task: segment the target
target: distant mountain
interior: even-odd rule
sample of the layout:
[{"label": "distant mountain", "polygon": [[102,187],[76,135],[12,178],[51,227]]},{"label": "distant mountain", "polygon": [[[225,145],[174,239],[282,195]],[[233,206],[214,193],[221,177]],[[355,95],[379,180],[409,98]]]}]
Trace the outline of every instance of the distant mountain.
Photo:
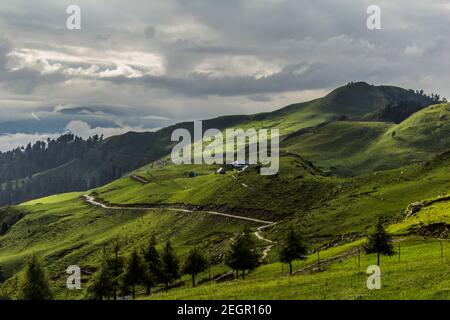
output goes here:
[{"label": "distant mountain", "polygon": [[[402,111],[402,117],[408,117],[410,113],[421,109],[435,101],[431,98],[413,91],[391,86],[375,86],[362,82],[356,82],[339,88],[322,98],[307,102],[290,105],[276,111],[249,115],[236,115],[219,117],[203,121],[203,129],[216,128],[220,130],[231,127],[255,128],[268,127],[278,127],[283,138],[292,137],[281,144],[285,149],[306,156],[322,165],[333,166],[340,154],[336,154],[327,161],[315,156],[313,150],[327,151],[342,145],[334,144],[327,147],[325,140],[331,137],[314,136],[316,130],[326,130],[344,120],[364,120],[368,123],[390,120],[385,117],[388,106],[400,106],[406,101],[415,106]],[[192,122],[184,122],[153,132],[130,132],[122,135],[111,137],[100,142],[93,148],[80,149],[75,155],[67,157],[66,161],[56,163],[52,167],[44,166],[41,171],[32,171],[30,175],[12,174],[11,168],[18,172],[31,172],[27,169],[21,170],[16,168],[28,165],[27,160],[11,163],[2,163],[3,175],[0,179],[3,183],[0,189],[0,205],[11,204],[56,193],[83,190],[105,184],[133,170],[169,154],[174,143],[170,141],[171,133],[177,128],[185,128],[193,132]],[[359,139],[350,125],[343,131],[332,131],[333,140],[347,133],[348,139]],[[63,112],[86,114],[99,111],[86,107],[82,107]],[[49,151],[42,150],[44,158]],[[376,129],[378,135],[385,131]],[[348,151],[360,151],[357,147]],[[352,171],[351,165],[346,170]],[[8,178],[4,178],[8,171]]]}]

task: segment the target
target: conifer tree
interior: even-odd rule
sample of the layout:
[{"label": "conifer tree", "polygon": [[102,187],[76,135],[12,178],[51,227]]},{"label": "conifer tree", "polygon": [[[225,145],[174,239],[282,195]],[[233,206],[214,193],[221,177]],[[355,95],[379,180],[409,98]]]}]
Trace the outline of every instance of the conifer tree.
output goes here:
[{"label": "conifer tree", "polygon": [[143,266],[141,258],[136,250],[133,250],[129,258],[128,258],[123,276],[123,281],[127,286],[131,286],[132,290],[132,296],[135,300],[135,289],[136,285],[142,282],[143,274]]},{"label": "conifer tree", "polygon": [[183,269],[183,273],[188,274],[192,276],[192,284],[194,288],[195,286],[195,276],[204,271],[208,268],[208,261],[202,254],[198,249],[194,248],[189,253],[184,263]]},{"label": "conifer tree", "polygon": [[251,239],[250,232],[247,228],[245,231],[236,237],[238,238],[231,243],[230,248],[226,254],[225,259],[225,263],[236,272],[236,277],[240,276],[239,275],[239,271],[242,271],[243,279],[245,279],[245,270],[252,270],[258,266],[259,262],[259,254],[255,251],[254,246],[254,241]]},{"label": "conifer tree", "polygon": [[144,262],[144,275],[143,277],[146,288],[146,293],[147,295],[151,294],[151,288],[157,284],[162,281],[162,277],[163,267],[160,255],[156,248],[156,237],[152,236],[147,246],[143,249],[142,254]]},{"label": "conifer tree", "polygon": [[94,275],[90,281],[89,286],[87,290],[88,298],[94,300],[101,300],[105,297],[109,298],[112,295],[114,295],[114,278],[112,273],[106,256],[102,256],[102,261],[100,267]]},{"label": "conifer tree", "polygon": [[295,260],[301,260],[306,259],[306,257],[308,250],[300,235],[295,231],[293,227],[290,227],[288,231],[286,239],[281,249],[280,254],[280,262],[289,264],[289,274],[292,275],[292,262]]},{"label": "conifer tree", "polygon": [[20,292],[19,297],[24,300],[49,300],[53,299],[53,295],[48,278],[46,272],[38,258],[34,253],[26,261],[23,273],[23,277],[19,288]]},{"label": "conifer tree", "polygon": [[118,238],[113,241],[112,251],[112,255],[108,259],[108,263],[111,273],[113,288],[113,294],[114,300],[117,300],[117,292],[119,288],[120,277],[123,271],[124,265],[124,260],[120,253],[121,246],[121,242]]},{"label": "conifer tree", "polygon": [[380,255],[393,256],[395,253],[392,241],[392,237],[388,234],[384,228],[381,218],[377,224],[373,233],[369,235],[367,244],[365,246],[365,251],[368,253],[377,253],[377,265],[380,265]]},{"label": "conifer tree", "polygon": [[168,241],[163,251],[162,257],[163,269],[162,279],[166,286],[165,289],[168,290],[169,284],[180,277],[180,272],[179,261],[171,245],[170,241]]}]

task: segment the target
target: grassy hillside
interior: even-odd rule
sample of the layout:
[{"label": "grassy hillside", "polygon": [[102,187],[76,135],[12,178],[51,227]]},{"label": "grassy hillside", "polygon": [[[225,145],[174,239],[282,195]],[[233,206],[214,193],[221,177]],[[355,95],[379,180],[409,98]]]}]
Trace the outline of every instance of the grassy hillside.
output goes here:
[{"label": "grassy hillside", "polygon": [[[81,152],[66,162],[29,176],[19,178],[11,181],[12,188],[8,188],[7,182],[0,186],[0,204],[4,205],[17,203],[17,199],[24,201],[34,198],[63,192],[78,191],[97,186],[103,185],[120,177],[126,173],[168,154],[175,143],[170,141],[171,133],[178,128],[185,128],[192,132],[193,128],[192,122],[181,123],[153,132],[145,132],[141,133],[131,132],[106,139],[94,148]],[[227,128],[278,128],[283,138],[295,132],[343,119],[362,120],[364,115],[371,114],[393,103],[400,103],[406,101],[414,102],[419,109],[424,107],[434,102],[429,98],[401,88],[389,86],[375,86],[362,82],[356,82],[339,88],[322,98],[307,102],[291,105],[275,111],[250,115],[241,115],[225,116],[203,121],[203,129],[216,128],[220,130]],[[291,140],[289,147],[312,156],[313,161],[319,160],[319,165],[330,166],[344,166],[347,171],[364,171],[365,163],[356,163],[357,168],[353,168],[353,159],[347,159],[341,164],[338,153],[330,160],[322,162],[314,156],[315,150],[319,150],[327,142],[320,139],[310,139],[309,143],[311,150],[299,149],[297,145],[303,145],[302,139],[293,144]],[[445,151],[444,145],[437,143],[434,153]],[[346,129],[351,134],[352,128]],[[328,138],[326,133],[323,138]],[[4,168],[7,173],[9,168]],[[356,135],[361,133],[357,130]]]},{"label": "grassy hillside", "polygon": [[400,167],[411,163],[428,160],[433,156],[450,148],[450,143],[447,138],[450,132],[450,104],[439,104],[428,107],[417,112],[398,124],[380,122],[342,121],[334,122],[318,128],[287,137],[282,145],[284,149],[300,154],[325,170],[329,170],[340,175],[350,175],[354,174]]},{"label": "grassy hillside", "polygon": [[[160,209],[138,211],[134,210],[106,210],[89,206],[76,195],[62,195],[58,203],[56,197],[42,199],[37,203],[25,204],[17,208],[24,216],[13,225],[6,235],[0,237],[0,261],[5,273],[9,276],[20,270],[25,258],[33,252],[42,257],[52,279],[56,284],[55,290],[61,298],[68,294],[68,298],[82,297],[83,292],[65,292],[64,287],[65,268],[73,264],[79,265],[86,273],[96,269],[103,249],[111,248],[112,243],[118,239],[123,243],[123,252],[127,253],[136,248],[140,250],[154,234],[161,245],[170,239],[178,254],[182,257],[194,246],[208,252],[212,260],[220,258],[232,237],[246,226],[251,227],[259,226],[259,224],[248,221],[215,216],[200,212],[193,214],[176,211]],[[219,267],[213,270],[217,273],[224,268]],[[83,274],[90,277],[90,273]]]},{"label": "grassy hillside", "polygon": [[[436,240],[449,225],[447,195],[450,189],[450,153],[440,153],[450,148],[448,141],[450,106],[444,103],[425,108],[428,98],[400,88],[354,83],[338,89],[321,99],[289,106],[274,112],[254,115],[221,117],[204,122],[204,128],[258,128],[279,127],[282,137],[279,174],[271,176],[261,176],[257,165],[240,172],[227,168],[226,174],[215,174],[220,165],[173,165],[167,155],[173,145],[169,140],[172,129],[184,127],[192,131],[192,123],[183,123],[152,133],[130,133],[103,141],[100,148],[60,167],[38,175],[55,178],[68,172],[86,177],[108,170],[121,171],[122,177],[99,187],[27,201],[21,205],[0,209],[0,225],[6,224],[7,229],[0,237],[0,264],[8,277],[20,271],[25,258],[34,252],[43,258],[59,298],[81,298],[84,293],[64,290],[65,268],[73,263],[82,266],[84,284],[98,267],[102,250],[110,248],[118,238],[123,244],[123,255],[142,247],[156,234],[160,249],[164,241],[171,240],[178,255],[183,259],[191,248],[198,247],[214,261],[212,272],[213,278],[228,271],[222,257],[232,239],[247,226],[255,232],[262,223],[244,218],[276,222],[262,232],[266,238],[275,241],[262,266],[251,273],[247,282],[233,281],[222,284],[209,283],[193,290],[181,288],[153,298],[283,298],[287,299],[432,298],[447,297],[446,282],[439,281],[446,272],[441,259],[435,259]],[[397,236],[406,250],[404,260],[397,262],[394,257],[385,260],[386,291],[368,292],[364,285],[364,268],[374,260],[373,255],[361,256],[361,266],[356,269],[354,257],[356,248],[361,246],[370,229],[380,217],[390,225],[388,230]],[[305,261],[297,265],[300,275],[290,278],[280,276],[281,266],[275,261],[289,226],[296,227],[306,239],[312,255]],[[366,116],[395,101],[415,101],[424,107],[400,123],[366,121]],[[413,202],[424,201],[423,208],[416,215],[406,218],[405,209]],[[323,259],[329,259],[321,272],[314,272],[315,253],[318,249]],[[258,253],[268,248],[266,242],[255,237]],[[85,201],[83,195],[94,196],[97,206]],[[9,289],[11,278],[2,286]],[[431,237],[425,241],[416,235]],[[342,289],[341,281],[349,286]]]},{"label": "grassy hillside", "polygon": [[[427,163],[415,164],[403,168],[368,174],[352,178],[339,178],[327,176],[306,161],[293,155],[283,154],[280,174],[276,177],[263,177],[251,169],[240,175],[230,172],[225,175],[215,175],[215,166],[180,166],[153,164],[136,171],[140,176],[150,182],[144,184],[128,176],[104,187],[90,191],[100,199],[110,203],[132,206],[127,210],[111,210],[90,206],[80,199],[80,193],[63,194],[25,203],[0,214],[0,222],[8,220],[12,225],[6,234],[0,237],[0,263],[9,275],[19,271],[25,257],[33,252],[43,257],[59,298],[80,298],[84,293],[64,290],[64,269],[71,264],[79,264],[86,272],[83,277],[86,282],[98,265],[100,252],[119,238],[125,243],[123,253],[142,247],[153,233],[161,244],[170,238],[178,254],[183,258],[189,249],[195,246],[201,248],[216,260],[212,271],[213,277],[228,271],[221,258],[231,238],[245,226],[255,229],[260,223],[212,215],[206,211],[214,209],[232,214],[278,221],[277,225],[263,231],[266,237],[277,241],[266,260],[270,264],[259,268],[250,274],[248,281],[235,281],[223,284],[207,284],[193,290],[179,289],[155,296],[154,298],[227,298],[233,295],[240,298],[284,298],[288,299],[339,298],[396,298],[416,297],[421,298],[445,297],[441,275],[445,270],[440,259],[430,258],[431,254],[436,255],[436,241],[431,239],[425,243],[405,242],[405,260],[398,264],[390,257],[386,272],[386,289],[382,293],[368,292],[364,285],[365,275],[355,269],[355,260],[344,254],[342,263],[333,262],[322,272],[280,279],[281,265],[274,263],[287,226],[294,225],[301,229],[312,250],[321,248],[321,258],[325,259],[345,253],[362,244],[363,239],[378,217],[385,217],[392,225],[389,230],[403,237],[419,233],[417,227],[429,221],[447,224],[447,215],[440,211],[448,206],[448,202],[433,202],[415,217],[405,219],[405,209],[409,203],[428,198],[433,199],[448,192],[450,185],[449,169],[450,157],[447,153]],[[169,207],[197,208],[194,212],[173,211]],[[373,261],[373,256],[363,256],[361,268]],[[156,205],[154,210],[133,210],[142,205]],[[305,263],[299,264],[298,268],[314,264],[314,253]],[[338,290],[341,279],[352,286],[344,290]],[[415,252],[415,260],[407,258],[407,251]],[[265,247],[265,243],[257,241],[260,253]],[[191,170],[196,170],[197,176],[189,177]],[[421,284],[427,289],[416,293]],[[256,297],[255,292],[265,293]],[[424,276],[425,270],[432,272]]]},{"label": "grassy hillside", "polygon": [[322,299],[450,299],[450,288],[448,264],[450,263],[450,243],[447,238],[447,233],[450,228],[450,196],[422,200],[424,208],[414,215],[390,226],[389,231],[397,237],[395,241],[396,254],[391,257],[381,257],[381,290],[368,290],[366,286],[367,275],[365,271],[368,266],[376,263],[376,254],[365,254],[361,248],[365,240],[360,240],[321,251],[320,256],[322,261],[320,270],[317,269],[316,254],[311,255],[304,261],[295,263],[296,273],[291,277],[287,276],[280,263],[268,264],[249,274],[246,281],[236,280],[226,283],[213,283],[194,288],[182,288],[154,295],[150,299],[299,299],[303,300]]},{"label": "grassy hillside", "polygon": [[[143,185],[127,177],[95,190],[99,198],[109,203],[133,205],[158,204],[175,204],[185,206],[209,207],[236,212],[242,212],[247,215],[282,220],[278,225],[266,231],[274,238],[279,238],[287,225],[294,224],[300,226],[305,234],[321,244],[338,239],[358,237],[367,231],[379,217],[388,217],[393,222],[403,219],[405,208],[411,203],[426,198],[431,198],[447,193],[450,188],[450,159],[447,153],[427,163],[418,163],[396,169],[362,175],[351,178],[339,178],[326,175],[303,159],[290,154],[284,153],[281,158],[280,173],[275,177],[262,177],[253,169],[240,174],[229,172],[225,175],[214,174],[216,167],[181,166],[167,165],[163,167],[149,166],[137,171],[139,175],[148,179],[149,183]],[[187,174],[195,169],[199,176],[191,178]]]},{"label": "grassy hillside", "polygon": [[[368,266],[376,263],[376,256],[361,254],[359,267],[357,257],[343,258],[328,266],[322,268],[320,272],[315,271],[305,273],[301,272],[291,277],[287,276],[281,276],[282,267],[279,263],[264,266],[249,275],[246,280],[235,280],[231,282],[216,284],[208,284],[194,288],[185,288],[175,289],[169,292],[153,295],[150,299],[284,299],[307,300],[340,299],[450,299],[450,285],[448,265],[450,258],[449,252],[450,248],[449,243],[445,243],[446,256],[441,260],[439,243],[435,240],[430,239],[425,241],[412,239],[402,242],[402,250],[400,263],[397,255],[389,258],[382,258],[381,271],[381,290],[368,290],[366,284],[368,276],[365,272]],[[295,265],[299,269],[311,263],[311,260]]]}]

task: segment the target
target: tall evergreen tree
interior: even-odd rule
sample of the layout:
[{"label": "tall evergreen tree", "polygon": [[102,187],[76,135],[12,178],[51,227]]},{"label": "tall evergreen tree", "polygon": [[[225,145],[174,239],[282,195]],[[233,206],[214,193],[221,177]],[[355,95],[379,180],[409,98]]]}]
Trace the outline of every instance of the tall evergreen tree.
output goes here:
[{"label": "tall evergreen tree", "polygon": [[143,249],[142,254],[144,262],[144,283],[146,287],[146,293],[147,295],[151,294],[151,288],[157,284],[162,280],[163,267],[160,255],[156,248],[156,237],[152,236],[147,246]]},{"label": "tall evergreen tree", "polygon": [[301,260],[306,259],[306,257],[308,250],[300,235],[295,231],[293,227],[290,227],[287,234],[286,239],[281,249],[280,254],[280,261],[284,263],[289,263],[289,274],[292,275],[292,262],[295,260]]},{"label": "tall evergreen tree", "polygon": [[163,272],[162,276],[166,291],[168,290],[169,284],[180,277],[180,270],[178,257],[176,256],[175,252],[172,247],[170,241],[167,241],[166,245],[164,248],[162,256]]},{"label": "tall evergreen tree", "polygon": [[189,253],[184,263],[183,269],[183,273],[188,274],[192,276],[192,284],[194,288],[195,286],[195,277],[200,273],[208,269],[208,260],[202,254],[198,249],[194,248]]},{"label": "tall evergreen tree", "polygon": [[254,242],[252,238],[248,229],[245,229],[244,232],[238,235],[236,240],[232,241],[230,248],[226,254],[225,259],[225,263],[236,272],[236,277],[239,277],[239,271],[243,271],[242,272],[243,279],[245,279],[245,270],[252,270],[258,266],[260,256],[256,251],[254,247]]},{"label": "tall evergreen tree", "polygon": [[377,253],[377,265],[380,265],[380,254],[388,256],[394,255],[395,253],[392,241],[392,237],[388,234],[384,228],[384,227],[382,222],[380,218],[372,234],[369,235],[367,244],[365,246],[365,251],[368,253]]},{"label": "tall evergreen tree", "polygon": [[23,277],[21,281],[20,288],[19,298],[25,300],[49,300],[53,299],[53,295],[48,278],[46,272],[38,258],[34,253],[26,261],[23,273]]},{"label": "tall evergreen tree", "polygon": [[114,278],[109,264],[106,256],[102,256],[102,261],[100,267],[97,271],[93,276],[90,282],[87,291],[87,298],[94,300],[101,300],[105,297],[110,298],[114,293]]},{"label": "tall evergreen tree", "polygon": [[142,282],[143,274],[143,266],[141,258],[136,250],[133,250],[125,266],[125,270],[123,276],[123,281],[127,286],[131,286],[132,290],[132,296],[135,300],[135,289],[136,285]]},{"label": "tall evergreen tree", "polygon": [[108,264],[111,271],[112,280],[113,288],[113,296],[114,300],[117,300],[117,292],[119,288],[120,277],[123,271],[124,265],[124,258],[120,255],[121,243],[119,239],[114,239],[112,247],[112,255],[108,259]]}]

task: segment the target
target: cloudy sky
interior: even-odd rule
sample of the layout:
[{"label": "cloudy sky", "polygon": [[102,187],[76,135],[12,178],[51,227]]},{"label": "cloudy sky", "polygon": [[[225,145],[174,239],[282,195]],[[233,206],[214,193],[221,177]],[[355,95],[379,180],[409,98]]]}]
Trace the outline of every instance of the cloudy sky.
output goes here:
[{"label": "cloudy sky", "polygon": [[[426,1],[411,0],[385,1],[338,0],[316,1],[290,0],[166,0],[162,1],[70,0],[1,0],[0,8],[0,151],[49,135],[55,136],[67,130],[85,136],[97,133],[112,135],[131,130],[150,130],[183,120],[208,118],[216,115],[250,113],[273,110],[288,104],[322,96],[334,88],[353,80],[362,80],[376,84],[391,84],[450,96],[450,2],[438,0]],[[382,30],[367,30],[367,6],[375,4],[381,8]],[[73,3],[81,7],[81,30],[67,30],[67,7]]]}]

